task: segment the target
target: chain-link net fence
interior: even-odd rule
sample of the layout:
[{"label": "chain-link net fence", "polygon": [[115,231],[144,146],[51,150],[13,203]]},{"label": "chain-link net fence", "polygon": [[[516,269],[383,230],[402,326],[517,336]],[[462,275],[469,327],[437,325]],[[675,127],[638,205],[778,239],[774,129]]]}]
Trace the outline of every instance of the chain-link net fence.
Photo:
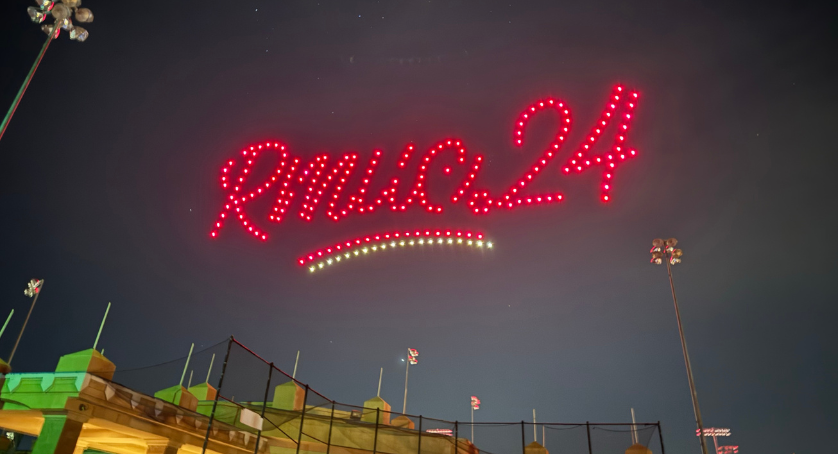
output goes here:
[{"label": "chain-link net fence", "polygon": [[361,406],[348,405],[330,400],[273,365],[231,337],[226,341],[201,350],[186,357],[151,367],[117,371],[111,384],[117,395],[149,418],[195,429],[203,438],[202,451],[245,454],[296,454],[305,453],[344,454],[380,453],[389,454],[546,454],[550,451],[563,454],[665,454],[659,423],[615,424],[582,423],[578,424],[561,424],[517,422],[503,423],[475,423],[443,420],[393,412],[388,404],[379,398],[370,399]]}]

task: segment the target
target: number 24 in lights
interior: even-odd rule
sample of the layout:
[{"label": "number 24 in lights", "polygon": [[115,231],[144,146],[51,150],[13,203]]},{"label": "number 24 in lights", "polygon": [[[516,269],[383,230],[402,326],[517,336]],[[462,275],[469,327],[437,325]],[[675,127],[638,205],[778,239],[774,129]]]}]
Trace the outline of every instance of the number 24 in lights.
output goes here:
[{"label": "number 24 in lights", "polygon": [[[274,142],[255,145],[241,151],[240,160],[231,159],[221,168],[220,183],[226,195],[224,204],[210,234],[215,238],[227,221],[237,222],[258,239],[267,240],[268,234],[254,224],[244,209],[249,202],[272,191],[276,198],[267,217],[270,222],[280,222],[296,208],[300,219],[311,222],[320,203],[325,204],[325,216],[336,222],[351,214],[368,214],[380,209],[402,212],[415,205],[432,214],[444,213],[441,203],[429,199],[426,185],[429,167],[434,158],[445,152],[455,153],[457,165],[462,166],[464,176],[448,200],[452,205],[462,202],[476,215],[487,215],[491,210],[504,209],[508,210],[527,205],[561,202],[564,198],[561,193],[529,194],[524,190],[557,156],[571,130],[572,120],[570,107],[560,100],[548,98],[534,102],[523,111],[515,121],[512,137],[516,146],[523,146],[527,123],[539,113],[549,109],[557,110],[559,117],[555,137],[529,168],[500,195],[491,195],[488,190],[474,188],[484,157],[476,154],[469,165],[464,142],[456,138],[446,138],[433,145],[421,156],[415,177],[406,190],[400,190],[399,178],[392,178],[377,195],[369,191],[383,152],[375,150],[362,173],[359,187],[351,194],[341,197],[358,164],[358,153],[351,152],[335,157],[325,153],[317,155],[307,162],[289,153],[285,145]],[[558,169],[565,174],[579,173],[596,166],[602,166],[601,200],[608,203],[611,199],[612,180],[616,169],[623,161],[636,155],[636,151],[625,144],[638,101],[638,93],[617,85],[612,91],[601,114],[582,142]],[[277,153],[278,164],[265,181],[248,185],[252,168],[263,151]],[[611,124],[617,125],[614,140],[608,151],[595,155],[590,151]],[[407,144],[396,165],[404,169],[415,151],[414,144]],[[450,175],[452,167],[445,167],[442,172]],[[296,195],[300,203],[292,205]]]}]

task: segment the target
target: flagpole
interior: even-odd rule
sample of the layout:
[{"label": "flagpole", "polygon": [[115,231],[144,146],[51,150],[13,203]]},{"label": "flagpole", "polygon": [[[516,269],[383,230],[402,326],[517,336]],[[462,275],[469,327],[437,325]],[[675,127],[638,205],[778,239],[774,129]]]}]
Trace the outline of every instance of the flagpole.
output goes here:
[{"label": "flagpole", "polygon": [[471,409],[471,440],[472,446],[474,443],[474,406],[472,402]]},{"label": "flagpole", "polygon": [[28,323],[30,317],[34,308],[41,290],[43,289],[45,280],[43,279],[38,280],[34,279],[29,282],[30,288],[24,292],[28,297],[31,294],[26,292],[32,292],[31,296],[34,296],[32,303],[16,340],[8,360],[7,364],[10,365],[17,349],[23,333]]},{"label": "flagpole", "polygon": [[635,413],[633,408],[631,408],[632,422],[632,432],[633,444],[637,444],[638,443],[638,439],[637,435],[636,426]]},{"label": "flagpole", "polygon": [[405,386],[404,391],[403,414],[406,414],[406,403],[407,399],[408,383],[408,379],[410,360],[409,361],[410,356],[408,353],[408,358],[406,361],[406,365]]}]

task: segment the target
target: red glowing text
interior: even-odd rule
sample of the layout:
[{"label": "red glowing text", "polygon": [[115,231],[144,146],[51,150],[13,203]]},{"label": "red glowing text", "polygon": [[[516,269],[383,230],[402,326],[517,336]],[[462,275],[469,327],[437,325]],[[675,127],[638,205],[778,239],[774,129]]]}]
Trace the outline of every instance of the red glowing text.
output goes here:
[{"label": "red glowing text", "polygon": [[[214,238],[226,223],[231,221],[242,225],[249,233],[262,240],[268,240],[265,228],[256,225],[247,211],[248,202],[270,193],[275,199],[267,217],[268,222],[281,222],[290,214],[308,222],[312,221],[322,204],[326,217],[336,222],[352,214],[369,214],[383,208],[400,213],[416,206],[431,214],[444,213],[443,200],[431,200],[427,189],[430,163],[445,153],[455,155],[455,168],[448,166],[441,170],[446,176],[456,171],[464,175],[446,201],[452,205],[462,202],[476,215],[484,215],[498,209],[513,209],[519,206],[560,202],[564,200],[562,193],[528,194],[526,189],[551,163],[561,150],[571,130],[572,120],[570,108],[561,100],[543,99],[528,106],[516,120],[513,130],[513,143],[519,147],[524,145],[526,127],[530,120],[542,111],[553,109],[559,114],[556,136],[530,167],[503,192],[493,195],[486,189],[474,188],[484,160],[483,155],[476,155],[469,161],[465,144],[458,138],[445,138],[427,149],[420,157],[413,182],[390,178],[379,191],[373,191],[371,184],[382,159],[382,152],[376,149],[363,168],[357,188],[348,193],[349,180],[361,166],[358,154],[352,152],[337,156],[320,153],[306,162],[290,153],[285,145],[275,142],[258,144],[241,151],[238,159],[231,159],[221,168],[220,185],[226,193],[225,202],[210,234]],[[600,194],[602,202],[610,202],[614,172],[620,163],[637,154],[626,143],[639,95],[618,85],[613,90],[600,117],[559,169],[565,174],[580,173],[596,166],[603,167]],[[275,154],[279,164],[264,181],[250,181],[254,165],[263,154]],[[593,154],[592,149],[611,124],[617,125],[613,144],[603,154]],[[398,169],[405,168],[416,150],[414,144],[407,144],[397,162]]]}]

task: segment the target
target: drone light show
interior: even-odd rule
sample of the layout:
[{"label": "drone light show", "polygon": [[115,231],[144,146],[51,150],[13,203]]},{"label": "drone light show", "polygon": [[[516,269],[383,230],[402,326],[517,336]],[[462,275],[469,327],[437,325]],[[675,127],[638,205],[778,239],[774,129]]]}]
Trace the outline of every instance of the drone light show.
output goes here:
[{"label": "drone light show", "polygon": [[466,248],[477,250],[484,249],[491,249],[495,246],[492,241],[484,239],[483,233],[477,233],[447,230],[418,230],[377,234],[339,243],[334,246],[312,252],[298,260],[299,265],[308,267],[309,272],[313,272],[332,265],[336,265],[356,257],[364,256],[378,252],[393,251],[400,249],[413,249],[425,246],[453,247]]},{"label": "drone light show", "polygon": [[[260,213],[268,223],[280,223],[290,216],[308,223],[314,221],[321,205],[326,219],[336,223],[351,215],[371,214],[380,210],[400,213],[416,208],[432,216],[438,216],[459,204],[476,216],[483,216],[499,210],[509,211],[524,206],[555,204],[566,200],[562,193],[528,194],[527,187],[549,169],[562,174],[578,174],[595,167],[603,168],[599,191],[601,202],[612,202],[613,181],[616,170],[624,161],[637,155],[637,151],[625,144],[639,98],[638,92],[617,85],[612,90],[596,122],[560,166],[551,164],[561,151],[572,127],[571,109],[564,101],[551,98],[538,100],[525,108],[515,121],[512,136],[514,146],[521,147],[525,144],[527,124],[542,111],[554,110],[559,114],[554,138],[536,160],[502,192],[479,187],[479,176],[485,157],[477,153],[470,160],[464,139],[451,137],[437,141],[416,158],[417,145],[409,142],[398,157],[397,170],[405,169],[412,160],[417,160],[415,177],[408,183],[394,177],[387,177],[385,186],[376,194],[371,188],[383,157],[382,150],[374,150],[361,173],[356,187],[350,195],[346,190],[360,165],[358,152],[347,152],[337,157],[323,152],[307,161],[290,153],[288,145],[278,142],[264,142],[247,147],[235,158],[228,160],[222,168],[219,182],[226,195],[224,204],[210,233],[216,239],[227,222],[239,223],[250,235],[264,242],[270,238],[266,226],[256,222],[246,208],[253,200],[270,194],[274,201],[268,213]],[[299,259],[311,272],[353,257],[403,246],[445,244],[492,248],[492,243],[479,238],[472,239],[444,229],[432,229],[424,236],[417,230],[411,238],[410,231],[378,234],[337,245],[324,254],[322,250]],[[444,167],[441,172],[448,177],[455,171],[462,173],[462,178],[447,200],[431,200],[428,189],[431,163],[446,152],[455,155],[455,165]],[[264,181],[250,181],[255,163],[266,154],[273,154],[279,162]],[[592,151],[610,126],[614,126],[614,140],[604,152],[596,154]]]}]

